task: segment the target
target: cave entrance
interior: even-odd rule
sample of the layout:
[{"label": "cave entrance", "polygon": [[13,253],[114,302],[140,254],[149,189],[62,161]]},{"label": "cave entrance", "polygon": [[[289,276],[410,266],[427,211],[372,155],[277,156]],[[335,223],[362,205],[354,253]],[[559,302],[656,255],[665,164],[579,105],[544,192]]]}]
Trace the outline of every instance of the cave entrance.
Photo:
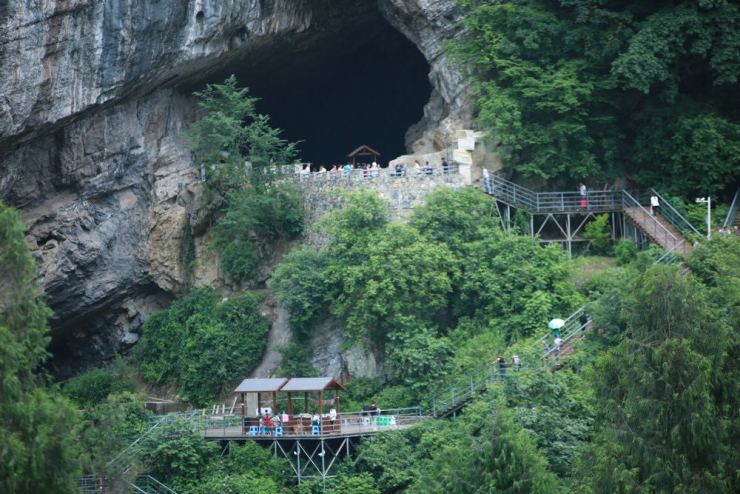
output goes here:
[{"label": "cave entrance", "polygon": [[[261,47],[259,53],[246,54],[241,58],[232,61],[202,82],[220,82],[233,72],[241,85],[249,86],[252,94],[260,98],[257,111],[270,115],[272,126],[282,129],[284,137],[292,141],[302,141],[299,147],[299,159],[327,167],[347,161],[347,152],[365,143],[382,154],[382,165],[407,151],[405,137],[407,130],[422,118],[424,105],[429,101],[432,90],[428,77],[430,69],[424,57],[414,44],[388,23],[377,8],[377,2],[352,2],[363,11],[333,13],[331,19],[316,22],[321,28],[321,32],[312,31],[272,40]],[[337,15],[341,15],[341,22],[335,21]]]}]

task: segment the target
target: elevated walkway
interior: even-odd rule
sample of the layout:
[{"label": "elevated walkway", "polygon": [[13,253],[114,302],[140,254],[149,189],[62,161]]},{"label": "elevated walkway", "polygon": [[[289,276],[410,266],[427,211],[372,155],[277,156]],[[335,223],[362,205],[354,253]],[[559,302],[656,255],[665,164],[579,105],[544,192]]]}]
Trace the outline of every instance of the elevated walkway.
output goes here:
[{"label": "elevated walkway", "polygon": [[[691,238],[701,236],[697,230],[662,196],[654,189],[636,198],[628,190],[610,191],[587,191],[585,196],[578,191],[556,192],[536,192],[494,174],[484,181],[483,188],[486,193],[494,198],[501,214],[503,229],[512,228],[512,208],[529,215],[529,234],[543,242],[560,242],[565,244],[567,251],[571,253],[573,243],[586,241],[582,234],[587,223],[601,214],[609,214],[611,219],[611,239],[631,238],[639,244],[644,240],[651,241],[678,256],[687,255],[692,249]],[[659,212],[649,207],[651,195],[658,198],[660,205]]]}]

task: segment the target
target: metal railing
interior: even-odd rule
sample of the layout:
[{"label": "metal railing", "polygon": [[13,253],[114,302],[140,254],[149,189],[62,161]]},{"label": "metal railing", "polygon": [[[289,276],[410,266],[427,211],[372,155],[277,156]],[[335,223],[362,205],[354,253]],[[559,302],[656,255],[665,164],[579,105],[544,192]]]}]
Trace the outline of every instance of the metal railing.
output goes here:
[{"label": "metal railing", "polygon": [[701,237],[701,235],[695,227],[682,215],[662,196],[652,187],[649,191],[659,199],[660,209],[660,215],[664,218],[679,232],[687,238],[691,238],[692,236]]},{"label": "metal railing", "polygon": [[[562,341],[561,346],[576,336],[582,335],[591,325],[591,320],[588,316],[585,322],[580,321],[585,312],[586,306],[584,305],[578,309],[565,320],[565,324],[557,331]],[[541,337],[538,341],[543,350],[543,358],[546,358],[554,354],[557,355],[559,349],[555,346],[550,344],[550,340],[553,339],[552,333],[548,333]]]},{"label": "metal railing", "polygon": [[155,478],[149,475],[140,475],[130,484],[134,492],[138,494],[177,494],[175,491]]},{"label": "metal railing", "polygon": [[495,174],[489,177],[489,181],[484,180],[483,187],[485,192],[496,197],[514,206],[525,210],[531,213],[597,212],[613,211],[621,209],[621,193],[614,191],[588,191],[584,197],[579,191],[559,192],[535,192],[505,179]]},{"label": "metal railing", "polygon": [[242,417],[238,409],[233,414],[225,415],[215,415],[205,410],[195,410],[190,412],[169,414],[160,418],[172,422],[179,419],[187,421],[191,430],[203,433],[206,438],[233,437],[255,437],[253,438],[340,435],[359,435],[375,432],[404,428],[429,418],[423,415],[421,407],[410,407],[412,408],[381,409],[374,415],[367,411],[345,412],[337,413],[333,422],[329,414],[323,414],[316,424],[314,414],[292,414],[284,424],[273,418],[273,427],[267,427],[256,417]]},{"label": "metal railing", "polygon": [[726,230],[726,229],[731,228],[734,224],[735,219],[737,211],[738,203],[740,195],[740,189],[738,189],[735,194],[723,224],[722,228]]},{"label": "metal railing", "polygon": [[459,166],[456,162],[445,165],[435,165],[418,169],[404,165],[400,168],[392,167],[385,168],[365,169],[354,168],[350,170],[337,169],[336,171],[315,171],[309,172],[305,170],[298,171],[287,169],[280,174],[289,176],[302,183],[320,182],[325,183],[367,183],[380,178],[385,180],[405,177],[417,179],[422,179],[430,177],[442,177],[459,174]]},{"label": "metal railing", "polygon": [[645,233],[659,243],[666,249],[675,250],[680,241],[675,235],[671,232],[636,200],[628,191],[622,190],[622,206],[625,212],[629,209],[638,210],[638,216],[646,221],[641,221],[637,218],[632,218]]}]

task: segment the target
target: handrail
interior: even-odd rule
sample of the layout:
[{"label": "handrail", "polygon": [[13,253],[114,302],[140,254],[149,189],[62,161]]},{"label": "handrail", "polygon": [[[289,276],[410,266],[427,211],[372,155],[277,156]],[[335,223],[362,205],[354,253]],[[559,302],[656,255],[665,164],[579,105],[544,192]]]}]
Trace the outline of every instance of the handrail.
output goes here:
[{"label": "handrail", "polygon": [[701,235],[695,227],[683,216],[659,193],[653,188],[649,190],[660,200],[661,215],[667,219],[677,230],[685,235],[692,233],[700,237]]},{"label": "handrail", "polygon": [[723,225],[723,229],[726,229],[733,225],[737,210],[738,204],[738,200],[740,196],[740,187],[736,192],[734,196]]},{"label": "handrail", "polygon": [[[626,209],[628,203],[633,208],[638,208],[642,212],[644,216],[651,219],[651,223],[656,231],[656,225],[662,228],[664,240],[666,240],[666,245],[669,237],[673,240],[672,245],[674,246],[678,243],[678,239],[662,224],[652,215],[626,190],[622,190],[623,207]],[[657,231],[652,232],[656,235],[656,241],[658,238]]]},{"label": "handrail", "polygon": [[675,262],[680,259],[675,253],[680,247],[686,243],[686,239],[682,240],[672,248],[665,251],[653,264],[669,264]]}]

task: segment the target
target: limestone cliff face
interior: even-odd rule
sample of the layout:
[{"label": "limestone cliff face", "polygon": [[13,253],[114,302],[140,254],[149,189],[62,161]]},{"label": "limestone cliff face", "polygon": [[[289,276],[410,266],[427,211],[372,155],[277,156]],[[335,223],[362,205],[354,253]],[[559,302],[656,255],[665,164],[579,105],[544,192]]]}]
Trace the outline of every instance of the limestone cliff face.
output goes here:
[{"label": "limestone cliff face", "polygon": [[[57,344],[68,360],[102,358],[124,343],[134,341],[142,318],[185,288],[187,279],[181,247],[192,229],[201,190],[189,154],[181,142],[180,132],[194,116],[192,85],[234,64],[290,63],[291,57],[303,56],[341,30],[348,20],[376,22],[379,15],[414,42],[429,62],[433,92],[421,121],[407,132],[409,151],[426,151],[444,148],[455,129],[470,118],[463,81],[442,50],[445,41],[457,35],[458,13],[453,0],[305,0],[0,0],[0,198],[20,208],[30,228],[28,236],[39,260],[48,301],[55,312],[53,327]],[[202,267],[204,283],[221,284],[217,273]],[[202,241],[196,237],[196,251],[201,251]]]}]

